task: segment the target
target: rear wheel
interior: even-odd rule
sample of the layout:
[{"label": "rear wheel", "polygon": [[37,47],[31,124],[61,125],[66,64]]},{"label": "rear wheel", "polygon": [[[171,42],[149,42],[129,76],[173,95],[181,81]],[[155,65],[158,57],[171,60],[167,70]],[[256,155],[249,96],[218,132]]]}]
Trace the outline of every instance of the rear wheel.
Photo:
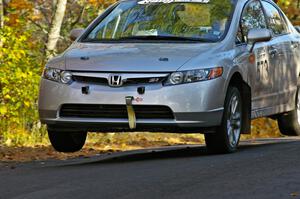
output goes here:
[{"label": "rear wheel", "polygon": [[62,132],[55,130],[48,130],[48,133],[49,139],[52,145],[56,151],[61,152],[69,153],[76,152],[80,150],[81,150],[85,143],[87,135],[87,132]]},{"label": "rear wheel", "polygon": [[207,148],[209,152],[214,153],[231,153],[236,151],[239,143],[241,133],[242,125],[242,100],[240,92],[238,88],[230,86],[228,90],[225,102],[224,112],[221,126],[217,130],[215,133],[211,133],[205,134],[205,139]]},{"label": "rear wheel", "polygon": [[295,102],[296,104],[295,110],[292,111],[287,113],[282,114],[278,119],[278,124],[280,131],[283,135],[294,136],[300,136],[300,87],[298,87],[298,89]]}]

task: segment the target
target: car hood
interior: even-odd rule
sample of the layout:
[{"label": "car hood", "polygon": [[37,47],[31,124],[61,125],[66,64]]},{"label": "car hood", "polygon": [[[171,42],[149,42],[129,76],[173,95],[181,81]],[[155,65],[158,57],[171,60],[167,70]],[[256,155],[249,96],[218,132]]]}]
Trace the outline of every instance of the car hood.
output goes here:
[{"label": "car hood", "polygon": [[123,43],[119,44],[113,43],[108,44],[78,43],[71,46],[65,53],[65,63],[66,70],[79,71],[88,71],[111,72],[171,72],[177,70],[194,57],[212,50],[212,48],[215,44],[186,43],[182,44],[174,43],[173,44],[167,43],[161,43],[157,44],[153,43],[149,44],[133,43]]}]

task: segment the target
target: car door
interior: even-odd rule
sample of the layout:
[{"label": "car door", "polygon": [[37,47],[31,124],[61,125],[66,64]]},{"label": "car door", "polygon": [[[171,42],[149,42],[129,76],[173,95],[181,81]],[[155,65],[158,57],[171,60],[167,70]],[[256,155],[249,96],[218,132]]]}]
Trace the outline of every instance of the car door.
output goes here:
[{"label": "car door", "polygon": [[274,93],[273,98],[275,106],[287,104],[289,100],[291,95],[294,91],[290,87],[295,80],[291,73],[295,64],[294,59],[292,59],[292,50],[291,37],[290,32],[282,13],[276,6],[271,3],[266,1],[262,1],[263,6],[267,21],[268,27],[272,33],[273,39],[269,43],[269,48],[268,52],[270,57],[270,64],[274,69],[274,74],[275,78],[273,84]]},{"label": "car door", "polygon": [[[256,110],[258,109],[262,109],[266,107],[273,107],[273,101],[272,96],[274,92],[273,82],[274,82],[274,75],[273,67],[269,63],[269,51],[268,42],[261,42],[256,44],[255,44],[253,52],[255,56],[255,62],[249,65],[249,78],[251,83],[252,91],[252,109]],[[266,29],[267,25],[264,13],[262,7],[260,0],[252,0],[247,3],[243,10],[240,24],[241,28],[241,32],[242,38],[238,39],[243,41],[248,44],[247,39],[248,32],[252,29]]]}]

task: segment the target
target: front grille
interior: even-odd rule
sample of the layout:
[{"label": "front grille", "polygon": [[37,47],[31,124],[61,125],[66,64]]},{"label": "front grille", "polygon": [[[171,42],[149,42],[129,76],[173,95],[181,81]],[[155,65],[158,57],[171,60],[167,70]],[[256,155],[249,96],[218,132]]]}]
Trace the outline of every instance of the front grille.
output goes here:
[{"label": "front grille", "polygon": [[156,78],[135,78],[127,79],[124,84],[125,85],[143,84],[149,84],[158,83],[162,82],[165,78],[166,77],[158,77]]},{"label": "front grille", "polygon": [[[68,117],[91,118],[110,118],[119,119],[128,118],[126,105],[105,105],[83,104],[66,104],[61,107],[60,112],[60,117]],[[172,111],[169,107],[163,106],[141,105],[135,105],[133,106],[137,119],[175,119]]]},{"label": "front grille", "polygon": [[[124,86],[128,85],[145,84],[150,84],[162,82],[165,78],[166,77],[160,77],[156,78],[134,78],[126,79],[124,83],[123,84]],[[93,77],[77,76],[73,76],[73,80],[77,82],[89,84],[97,84],[108,85],[108,80],[105,78]]]},{"label": "front grille", "polygon": [[108,84],[108,80],[105,78],[90,77],[80,76],[73,76],[73,80],[81,83],[85,83],[100,84],[106,84],[106,85]]}]

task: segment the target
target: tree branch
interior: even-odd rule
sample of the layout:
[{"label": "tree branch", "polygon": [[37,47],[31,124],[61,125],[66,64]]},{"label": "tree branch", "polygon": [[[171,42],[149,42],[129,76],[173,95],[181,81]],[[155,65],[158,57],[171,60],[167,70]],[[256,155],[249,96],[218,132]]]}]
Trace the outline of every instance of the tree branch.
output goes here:
[{"label": "tree branch", "polygon": [[31,19],[28,20],[37,27],[47,35],[49,32],[43,27],[41,26],[43,25],[38,24],[38,23]]},{"label": "tree branch", "polygon": [[71,25],[71,29],[73,29],[75,25],[81,21],[83,17],[83,15],[85,11],[86,6],[85,5],[83,6],[82,7],[80,11],[80,13],[77,18]]}]

